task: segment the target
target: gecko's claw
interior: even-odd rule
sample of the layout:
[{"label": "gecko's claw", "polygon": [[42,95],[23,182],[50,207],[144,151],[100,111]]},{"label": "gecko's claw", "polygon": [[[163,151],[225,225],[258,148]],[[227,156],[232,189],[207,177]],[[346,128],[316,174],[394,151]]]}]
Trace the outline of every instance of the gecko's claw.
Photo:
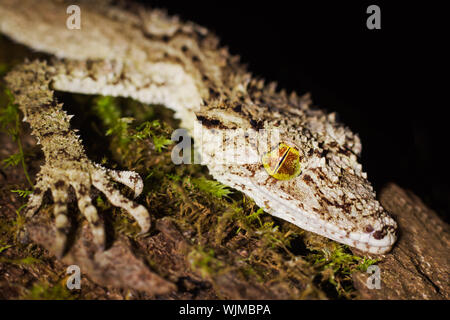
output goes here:
[{"label": "gecko's claw", "polygon": [[34,188],[33,192],[30,196],[27,205],[25,213],[25,218],[27,219],[31,219],[41,206],[46,188],[44,191],[44,178],[40,175],[42,174],[38,174],[37,178],[37,182]]},{"label": "gecko's claw", "polygon": [[69,187],[71,186],[75,191],[79,210],[86,218],[89,223],[95,243],[103,250],[105,243],[105,231],[96,209],[92,203],[90,192],[92,186],[103,192],[113,205],[123,208],[131,214],[138,223],[141,228],[143,233],[148,231],[150,227],[150,217],[146,208],[128,199],[119,192],[111,181],[114,180],[124,184],[133,190],[136,196],[142,192],[143,186],[142,180],[137,173],[130,171],[120,171],[108,170],[87,160],[85,162],[77,163],[73,163],[65,168],[56,168],[48,164],[43,166],[40,173],[38,174],[36,186],[32,195],[31,195],[27,206],[26,217],[31,218],[37,211],[42,204],[44,193],[50,188],[54,203],[54,214],[56,229],[56,236],[54,246],[54,252],[60,257],[64,252],[70,227],[70,222],[67,216],[68,208],[67,204],[68,200]]}]

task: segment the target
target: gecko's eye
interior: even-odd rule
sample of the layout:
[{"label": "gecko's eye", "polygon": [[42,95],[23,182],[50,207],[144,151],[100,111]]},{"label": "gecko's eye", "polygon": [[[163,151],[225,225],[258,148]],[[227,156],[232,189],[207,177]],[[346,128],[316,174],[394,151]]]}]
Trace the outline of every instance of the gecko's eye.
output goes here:
[{"label": "gecko's eye", "polygon": [[284,143],[280,143],[277,147],[263,155],[262,160],[263,165],[268,174],[276,179],[281,180],[288,180],[294,178],[299,175],[301,171],[300,164],[300,155],[299,151],[295,148]]}]

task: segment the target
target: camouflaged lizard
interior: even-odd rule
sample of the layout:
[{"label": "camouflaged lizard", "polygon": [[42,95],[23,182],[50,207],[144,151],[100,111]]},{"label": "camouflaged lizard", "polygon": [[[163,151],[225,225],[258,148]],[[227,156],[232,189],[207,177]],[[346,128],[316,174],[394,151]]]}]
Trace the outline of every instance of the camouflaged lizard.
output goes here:
[{"label": "camouflaged lizard", "polygon": [[[219,39],[206,29],[190,22],[184,22],[161,11],[114,1],[76,1],[81,8],[82,26],[80,30],[66,29],[68,1],[0,0],[0,31],[13,39],[34,49],[54,55],[56,59],[50,63],[37,61],[27,62],[8,73],[6,81],[32,130],[42,147],[46,161],[37,177],[37,184],[28,204],[27,217],[39,210],[45,190],[51,190],[55,204],[54,214],[58,232],[55,247],[63,249],[68,226],[67,207],[69,185],[74,188],[80,210],[89,222],[96,242],[101,246],[104,242],[104,231],[89,195],[92,187],[99,189],[108,197],[112,204],[128,211],[145,231],[150,228],[150,217],[146,208],[124,197],[110,181],[118,181],[133,189],[137,197],[143,188],[142,180],[137,173],[112,171],[90,161],[86,156],[81,140],[70,127],[70,118],[55,99],[52,90],[128,97],[150,104],[162,104],[172,109],[197,142],[201,141],[199,153],[215,179],[248,195],[267,212],[307,230],[370,253],[387,253],[396,240],[397,225],[377,201],[375,193],[358,160],[362,147],[358,136],[336,120],[335,114],[315,108],[308,96],[287,95],[285,91],[278,91],[274,83],[267,84],[261,79],[254,78],[239,62],[239,57],[230,55],[227,49],[219,47]],[[279,143],[268,148],[249,141],[262,136],[263,132],[277,132]],[[227,153],[228,149],[237,150],[241,157],[257,161],[216,161],[221,153]],[[220,148],[217,143],[217,136],[226,138]],[[244,139],[239,144],[234,138]]]}]

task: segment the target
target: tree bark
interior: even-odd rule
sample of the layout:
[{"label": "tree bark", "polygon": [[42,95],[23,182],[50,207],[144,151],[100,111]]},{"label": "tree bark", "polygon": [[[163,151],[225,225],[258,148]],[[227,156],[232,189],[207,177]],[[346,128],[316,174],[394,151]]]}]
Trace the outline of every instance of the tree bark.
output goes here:
[{"label": "tree bark", "polygon": [[381,191],[380,200],[384,208],[389,211],[399,224],[400,233],[397,243],[391,252],[384,257],[381,262],[377,264],[380,268],[381,276],[381,289],[371,289],[366,285],[369,274],[361,273],[354,274],[353,279],[361,299],[450,299],[449,266],[449,251],[450,245],[449,226],[443,221],[416,196],[394,184],[389,184]]}]

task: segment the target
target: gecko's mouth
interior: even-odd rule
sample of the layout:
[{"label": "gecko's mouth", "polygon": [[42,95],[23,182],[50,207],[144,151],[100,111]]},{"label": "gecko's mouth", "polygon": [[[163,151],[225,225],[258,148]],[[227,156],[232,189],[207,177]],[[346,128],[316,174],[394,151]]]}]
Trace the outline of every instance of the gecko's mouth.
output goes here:
[{"label": "gecko's mouth", "polygon": [[[283,202],[272,196],[266,191],[260,190],[264,188],[258,188],[260,195],[254,197],[256,203],[266,209],[270,214],[291,222],[305,230],[313,232],[325,237],[364,251],[375,254],[383,254],[389,252],[396,241],[397,237],[394,225],[396,224],[394,220],[389,217],[389,221],[385,221],[388,227],[384,227],[380,230],[372,230],[371,232],[349,231],[340,228],[336,225],[319,218],[312,214],[302,210],[298,207],[294,207],[288,203]],[[270,200],[263,200],[260,198],[265,198]],[[268,204],[272,208],[267,208]]]},{"label": "gecko's mouth", "polygon": [[[397,235],[388,228],[384,228],[378,231],[374,230],[370,232],[347,231],[340,228],[336,225],[326,221],[298,208],[294,208],[289,204],[281,202],[273,197],[269,203],[277,203],[277,209],[266,209],[270,214],[291,222],[305,230],[313,232],[325,237],[364,251],[375,254],[383,254],[389,252],[396,241]],[[395,221],[391,219],[390,223],[395,225]],[[264,196],[270,196],[266,192]],[[262,203],[267,203],[267,200]]]},{"label": "gecko's mouth", "polygon": [[[397,238],[396,231],[396,222],[388,216],[383,217],[383,220],[368,231],[366,230],[347,230],[334,223],[319,218],[317,214],[312,213],[295,206],[289,201],[279,200],[287,197],[279,194],[275,195],[263,186],[259,185],[253,181],[248,185],[248,180],[244,181],[242,177],[237,176],[233,176],[233,183],[237,189],[241,189],[239,186],[247,182],[244,192],[251,196],[255,201],[257,205],[265,209],[265,211],[272,215],[292,223],[303,229],[320,235],[333,240],[361,250],[365,252],[376,254],[383,254],[390,251]],[[223,176],[217,178],[226,182],[227,178]]]},{"label": "gecko's mouth", "polygon": [[372,253],[378,254],[382,254],[386,253],[390,250],[397,239],[397,235],[391,232],[387,232],[381,239],[377,239],[375,235],[376,231],[369,233],[353,232],[349,234],[349,242],[351,242],[347,244],[358,249]]}]

